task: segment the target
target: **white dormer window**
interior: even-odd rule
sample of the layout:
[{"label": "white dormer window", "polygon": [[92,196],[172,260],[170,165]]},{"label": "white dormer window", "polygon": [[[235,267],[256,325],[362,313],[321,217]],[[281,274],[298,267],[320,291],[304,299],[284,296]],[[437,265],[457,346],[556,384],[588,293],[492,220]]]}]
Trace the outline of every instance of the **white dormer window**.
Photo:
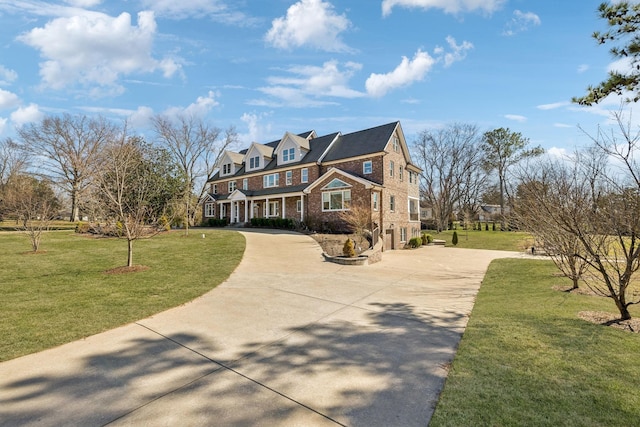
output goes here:
[{"label": "white dormer window", "polygon": [[250,161],[249,169],[255,169],[260,167],[260,157],[258,156],[254,156],[256,157],[252,157],[249,159]]},{"label": "white dormer window", "polygon": [[283,162],[287,162],[295,160],[295,148],[291,148],[283,150],[282,154],[283,156]]},{"label": "white dormer window", "polygon": [[393,148],[395,152],[398,152],[399,150],[399,140],[397,136],[394,136],[393,139]]},{"label": "white dormer window", "polygon": [[231,163],[225,163],[227,164],[223,164],[223,174],[226,175],[231,173]]}]

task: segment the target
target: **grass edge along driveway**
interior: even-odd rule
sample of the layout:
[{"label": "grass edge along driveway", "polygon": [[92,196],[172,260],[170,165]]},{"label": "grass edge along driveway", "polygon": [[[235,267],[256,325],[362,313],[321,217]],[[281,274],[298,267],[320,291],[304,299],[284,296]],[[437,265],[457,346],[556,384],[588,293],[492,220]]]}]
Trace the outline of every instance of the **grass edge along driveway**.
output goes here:
[{"label": "grass edge along driveway", "polygon": [[134,243],[134,263],[150,267],[146,270],[122,274],[105,274],[106,271],[126,264],[127,250],[126,240],[87,237],[67,231],[48,232],[43,238],[40,254],[29,253],[29,242],[27,237],[18,232],[0,233],[0,336],[0,362],[53,347],[120,326],[185,303],[209,291],[225,280],[241,261],[245,246],[245,239],[240,233],[225,230],[193,229],[187,237],[182,230],[165,233]]},{"label": "grass edge along driveway", "polygon": [[[616,312],[613,302],[607,298],[562,293],[551,288],[555,285],[569,285],[568,280],[557,275],[557,270],[550,261],[511,259],[501,259],[493,262],[487,272],[431,422],[430,427],[472,425],[598,426],[617,425],[637,425],[640,414],[640,372],[637,368],[637,356],[640,352],[640,335],[586,322],[577,318],[577,313],[584,310]],[[633,316],[640,316],[640,310],[634,308]]]}]

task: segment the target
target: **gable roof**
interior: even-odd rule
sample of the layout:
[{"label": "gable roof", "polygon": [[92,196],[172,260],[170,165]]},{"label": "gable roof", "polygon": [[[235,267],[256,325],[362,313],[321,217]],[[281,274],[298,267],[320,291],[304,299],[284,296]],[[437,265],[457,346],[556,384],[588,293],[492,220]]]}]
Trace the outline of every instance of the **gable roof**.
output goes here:
[{"label": "gable roof", "polygon": [[372,128],[351,133],[340,136],[334,145],[333,145],[322,159],[322,161],[330,161],[339,160],[347,158],[382,152],[386,146],[399,124],[397,121]]},{"label": "gable roof", "polygon": [[332,175],[339,175],[355,181],[363,185],[368,189],[375,187],[380,187],[380,185],[372,181],[334,167],[332,167],[324,174],[304,189],[304,192],[308,194],[324,180]]}]

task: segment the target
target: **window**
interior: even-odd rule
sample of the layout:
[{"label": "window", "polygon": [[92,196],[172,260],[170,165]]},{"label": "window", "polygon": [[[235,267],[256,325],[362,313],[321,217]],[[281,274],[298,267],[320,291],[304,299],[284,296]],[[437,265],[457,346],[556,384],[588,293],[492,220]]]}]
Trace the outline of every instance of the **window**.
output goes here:
[{"label": "window", "polygon": [[223,174],[226,175],[231,173],[231,164],[229,163],[223,165]]},{"label": "window", "polygon": [[393,177],[394,175],[394,162],[392,161],[390,161],[390,167],[389,165],[390,169],[389,169],[390,171],[390,177]]},{"label": "window", "polygon": [[292,171],[286,171],[285,173],[285,177],[286,185],[292,185]]},{"label": "window", "polygon": [[204,208],[204,216],[207,217],[215,217],[215,203],[209,202],[210,203],[205,203]]},{"label": "window", "polygon": [[211,191],[213,194],[217,194],[218,193],[217,188],[217,184],[212,184]]},{"label": "window", "polygon": [[229,193],[233,192],[236,188],[236,181],[229,181],[228,184],[228,191]]},{"label": "window", "polygon": [[363,164],[363,174],[371,174],[372,172],[372,161],[365,161]]},{"label": "window", "polygon": [[390,211],[393,212],[395,211],[395,196],[391,195],[393,196],[390,196]]},{"label": "window", "polygon": [[250,169],[260,168],[259,167],[259,162],[260,158],[259,156],[255,156],[255,157],[250,158]]},{"label": "window", "polygon": [[402,242],[406,242],[407,240],[407,228],[405,227],[401,227],[400,230],[400,241]]},{"label": "window", "polygon": [[280,174],[276,173],[275,174],[265,175],[263,178],[263,188],[267,188],[280,186],[279,185],[279,175]]},{"label": "window", "polygon": [[296,203],[296,210],[297,212],[301,212],[302,210],[302,200],[297,200]]},{"label": "window", "polygon": [[379,193],[375,192],[372,193],[372,198],[373,210],[377,211],[378,210],[378,206],[379,200],[378,201],[379,195]]},{"label": "window", "polygon": [[393,139],[393,148],[395,152],[398,152],[399,150],[399,141],[397,136],[394,136]]},{"label": "window", "polygon": [[303,168],[301,171],[301,182],[303,183],[307,183],[308,181],[308,170],[307,168]]},{"label": "window", "polygon": [[414,183],[414,173],[411,171],[409,171],[409,183],[412,184]]},{"label": "window", "polygon": [[419,219],[419,203],[417,199],[409,199],[409,220],[412,221],[418,221]]},{"label": "window", "polygon": [[399,165],[399,177],[400,181],[403,181],[403,178],[404,172],[402,164],[400,167]]},{"label": "window", "polygon": [[283,150],[283,162],[295,161],[295,149],[293,148],[289,148],[291,149],[287,149]]},{"label": "window", "polygon": [[268,208],[267,215],[265,216],[269,217],[278,216],[279,212],[279,202],[277,201],[272,201],[268,203]]},{"label": "window", "polygon": [[328,191],[322,193],[322,211],[334,211],[345,210],[349,209],[350,204],[351,200],[351,190],[343,190],[339,191]]},{"label": "window", "polygon": [[248,178],[244,178],[243,180],[242,189],[244,190],[248,190]]}]

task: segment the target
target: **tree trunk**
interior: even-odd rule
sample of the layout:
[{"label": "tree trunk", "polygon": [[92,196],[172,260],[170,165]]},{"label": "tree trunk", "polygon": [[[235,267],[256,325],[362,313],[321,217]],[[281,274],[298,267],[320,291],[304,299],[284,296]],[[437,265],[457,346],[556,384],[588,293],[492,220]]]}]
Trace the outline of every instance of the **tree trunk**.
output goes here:
[{"label": "tree trunk", "polygon": [[132,267],[133,265],[133,239],[128,239],[128,256],[127,267]]},{"label": "tree trunk", "polygon": [[71,209],[70,222],[78,222],[79,220],[79,213],[78,198],[78,194],[77,190],[74,189],[71,194],[71,198],[72,204]]}]

